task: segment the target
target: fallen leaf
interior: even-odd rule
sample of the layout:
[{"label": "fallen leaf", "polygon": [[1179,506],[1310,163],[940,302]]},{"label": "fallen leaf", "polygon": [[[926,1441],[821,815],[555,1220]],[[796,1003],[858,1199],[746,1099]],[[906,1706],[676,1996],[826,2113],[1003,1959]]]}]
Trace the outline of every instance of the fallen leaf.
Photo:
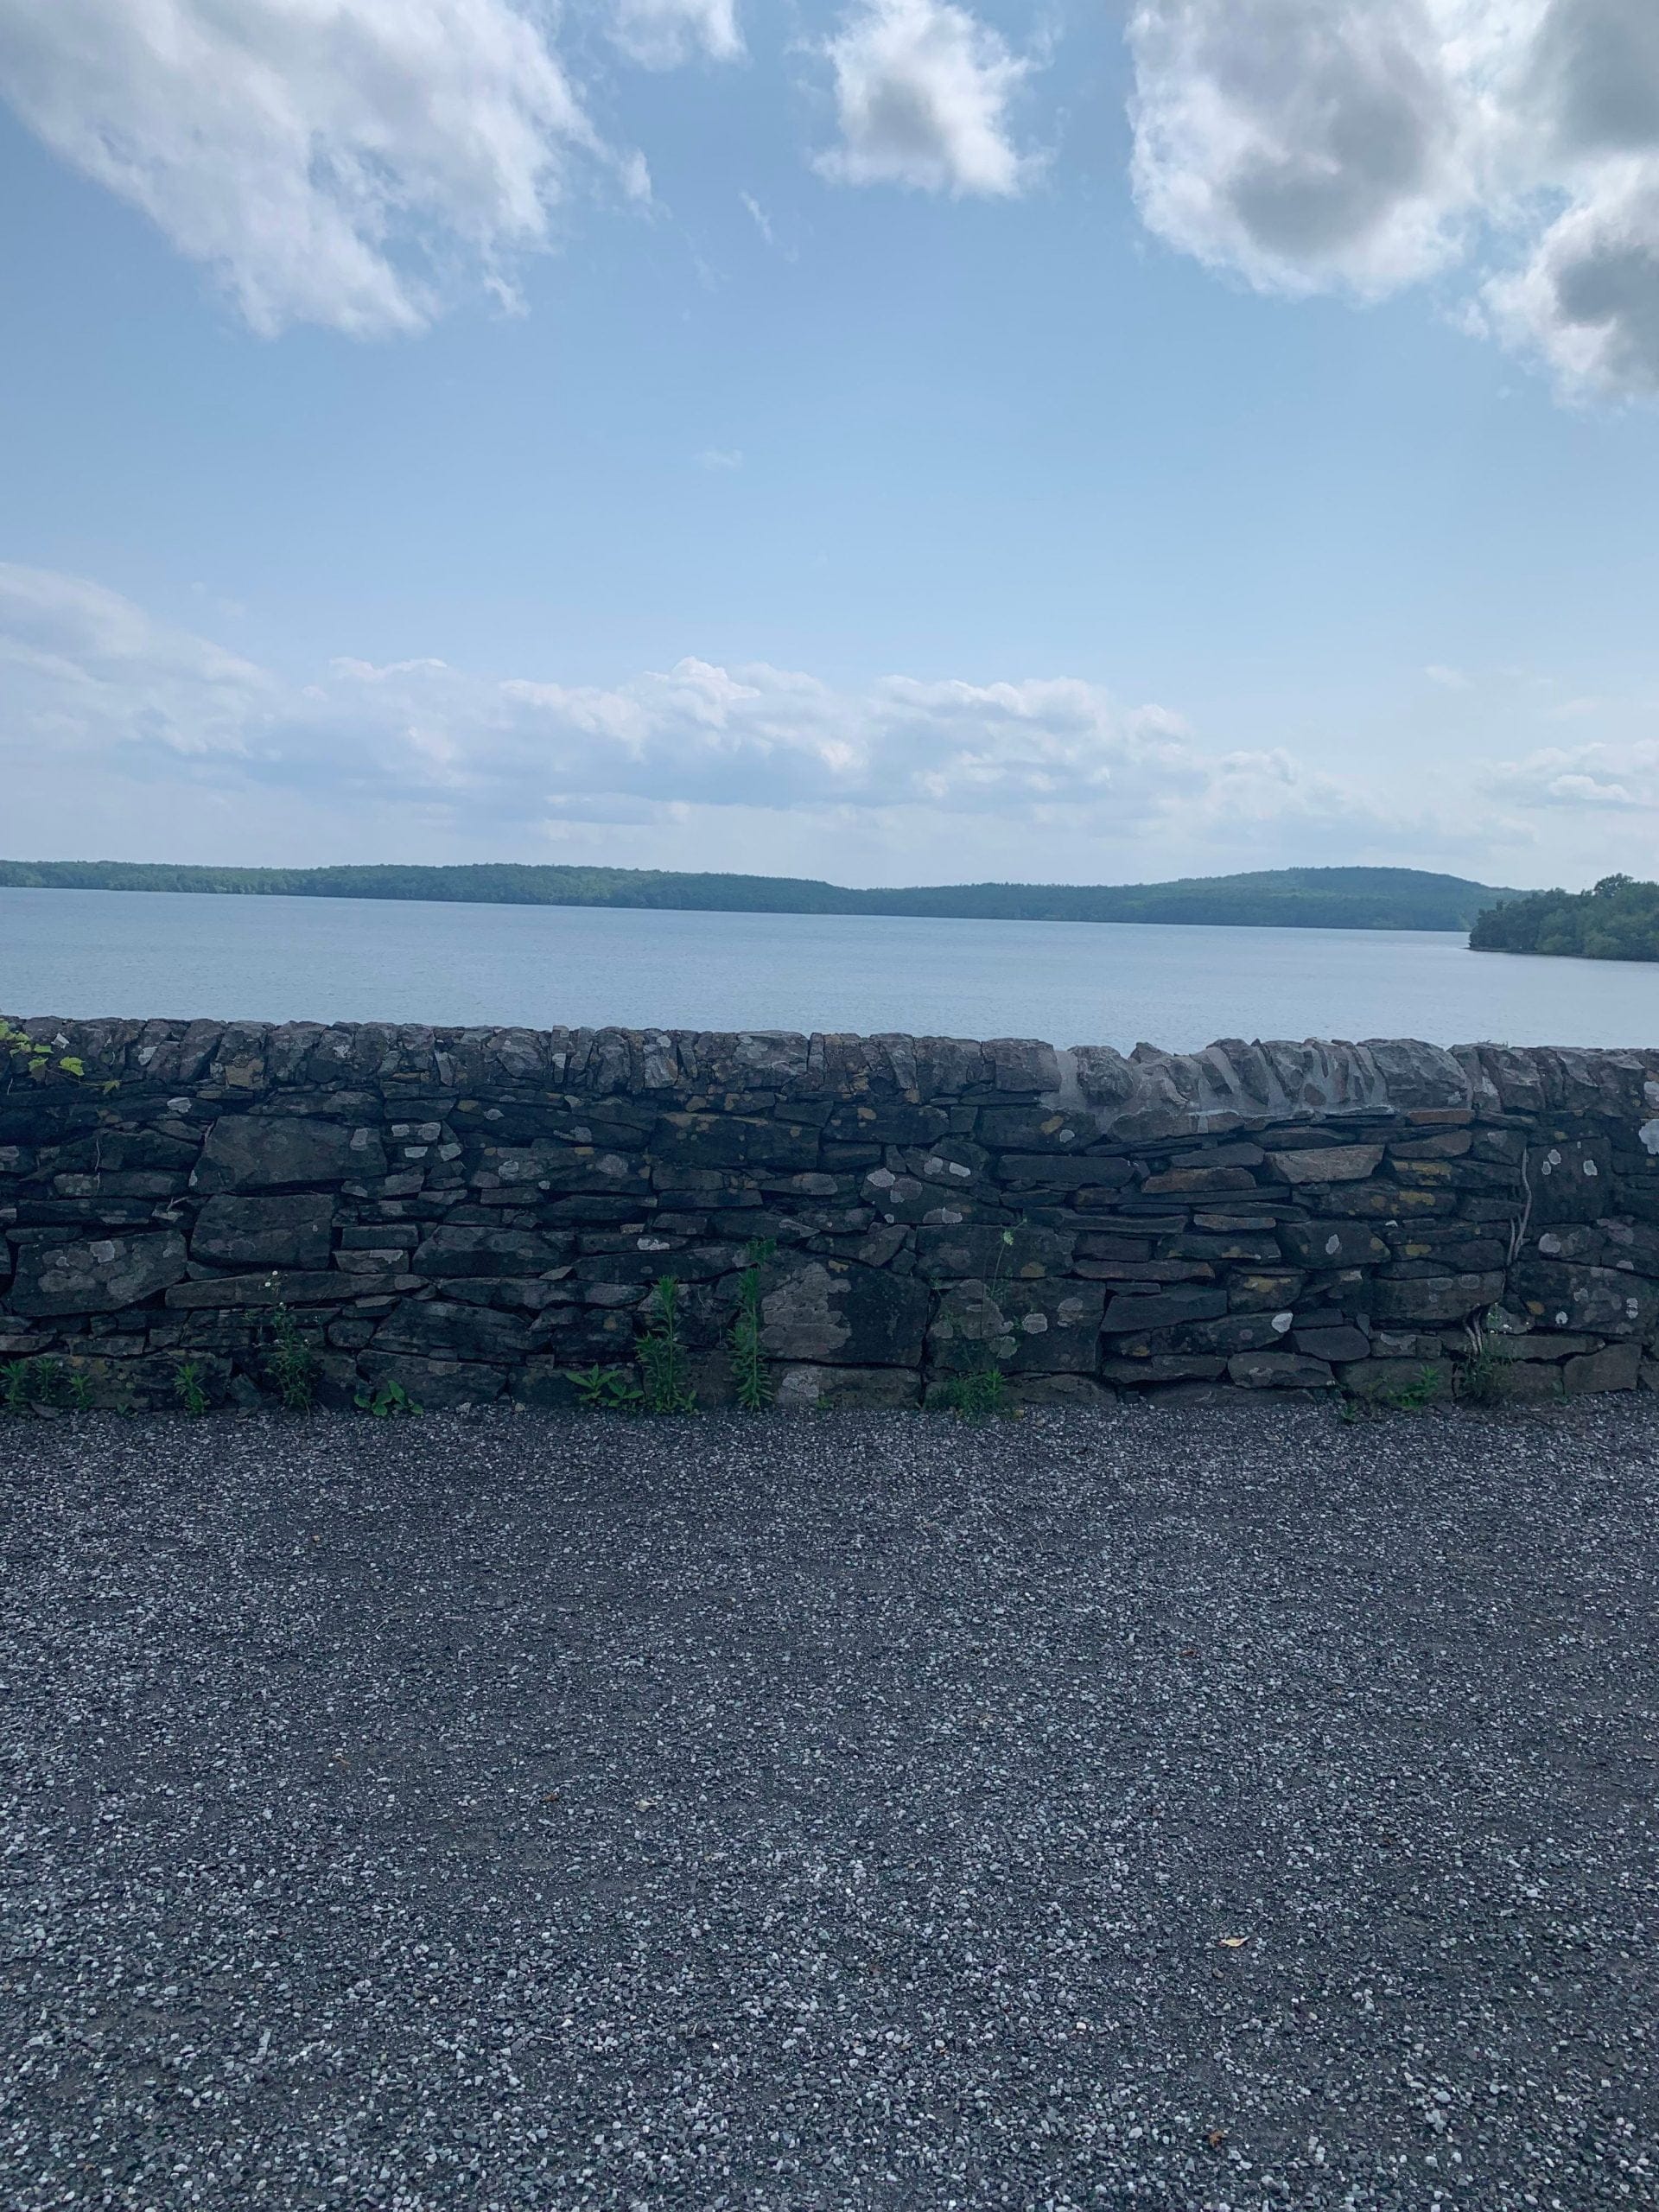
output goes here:
[{"label": "fallen leaf", "polygon": [[1244,1947],[1249,1939],[1244,1936],[1222,1936],[1218,1941],[1221,1947],[1231,1949],[1236,1949]]},{"label": "fallen leaf", "polygon": [[1224,2144],[1227,2139],[1226,2131],[1219,2127],[1215,2127],[1209,2131],[1205,2138],[1208,2146],[1213,2149],[1218,2149]]}]

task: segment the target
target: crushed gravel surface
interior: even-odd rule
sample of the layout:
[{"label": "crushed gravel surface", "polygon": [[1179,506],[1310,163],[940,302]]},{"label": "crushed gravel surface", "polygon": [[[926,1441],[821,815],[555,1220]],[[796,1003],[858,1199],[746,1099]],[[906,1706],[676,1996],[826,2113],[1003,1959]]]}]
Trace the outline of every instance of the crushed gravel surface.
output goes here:
[{"label": "crushed gravel surface", "polygon": [[1321,2212],[1659,2205],[1655,1700],[1659,1402],[1644,1395],[1505,1419],[1442,1413],[1345,1426],[1318,1406],[1118,1408],[972,1429],[937,1415],[638,1421],[525,1415],[10,1421],[0,1433],[0,2207],[47,2208],[991,2208]]}]

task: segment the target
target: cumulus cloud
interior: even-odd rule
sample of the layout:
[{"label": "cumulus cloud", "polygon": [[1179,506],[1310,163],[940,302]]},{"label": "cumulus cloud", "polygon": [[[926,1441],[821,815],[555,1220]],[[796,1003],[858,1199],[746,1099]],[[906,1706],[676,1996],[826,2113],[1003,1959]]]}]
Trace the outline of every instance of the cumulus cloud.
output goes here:
[{"label": "cumulus cloud", "polygon": [[1599,742],[1575,748],[1540,748],[1515,761],[1498,763],[1489,774],[1489,788],[1510,803],[1527,809],[1603,810],[1624,814],[1659,810],[1659,741],[1637,740],[1625,742]]},{"label": "cumulus cloud", "polygon": [[1259,287],[1301,292],[1339,283],[1373,296],[1431,272],[1455,251],[1450,219],[1471,191],[1457,99],[1439,28],[1414,0],[1145,0],[1130,18],[1128,35],[1136,73],[1133,181],[1145,220],[1171,243],[1209,263],[1236,268]]},{"label": "cumulus cloud", "polygon": [[1007,108],[1030,65],[1013,55],[1001,35],[950,0],[867,0],[848,14],[825,49],[833,68],[841,144],[818,159],[820,172],[836,181],[856,185],[896,184],[936,193],[996,196],[1016,194],[1026,182],[1031,163],[1017,151],[1008,133]]},{"label": "cumulus cloud", "polygon": [[1554,366],[1567,388],[1636,396],[1659,397],[1659,158],[1619,163],[1618,173],[1595,178],[1582,198],[1546,231],[1522,270],[1489,282],[1484,296],[1496,328],[1518,346],[1537,351]]},{"label": "cumulus cloud", "polygon": [[1137,0],[1128,29],[1135,72],[1134,184],[1144,219],[1170,244],[1266,291],[1340,290],[1371,300],[1455,269],[1464,276],[1474,323],[1546,362],[1566,390],[1618,395],[1659,393],[1659,12],[1649,0]]},{"label": "cumulus cloud", "polygon": [[143,211],[182,253],[211,267],[257,333],[309,321],[365,338],[420,329],[433,317],[459,270],[468,269],[505,297],[513,257],[545,246],[572,153],[598,150],[594,134],[547,38],[540,10],[506,0],[0,0],[0,93],[54,152]]},{"label": "cumulus cloud", "polygon": [[60,784],[168,786],[199,801],[234,794],[289,810],[302,799],[332,819],[412,815],[483,844],[532,828],[640,823],[689,809],[731,819],[879,823],[911,818],[948,837],[951,822],[988,849],[1023,827],[1069,837],[1235,836],[1239,822],[1342,824],[1366,832],[1386,821],[1387,809],[1363,791],[1277,753],[1206,753],[1176,713],[1158,705],[1124,708],[1097,684],[1061,677],[984,683],[893,676],[853,689],[766,664],[728,668],[693,657],[607,687],[480,676],[428,658],[387,664],[341,658],[308,683],[292,683],[199,637],[156,621],[119,595],[71,576],[0,567],[0,773],[35,789],[55,772]]},{"label": "cumulus cloud", "polygon": [[743,52],[734,0],[616,0],[613,35],[629,57],[647,67],[669,68],[683,65],[700,50],[715,60],[734,60]]}]

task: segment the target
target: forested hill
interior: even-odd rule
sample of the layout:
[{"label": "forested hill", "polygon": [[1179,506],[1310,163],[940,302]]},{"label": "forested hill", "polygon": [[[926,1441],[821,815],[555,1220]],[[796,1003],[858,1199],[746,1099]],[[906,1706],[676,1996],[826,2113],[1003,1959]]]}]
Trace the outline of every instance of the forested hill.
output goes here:
[{"label": "forested hill", "polygon": [[1129,886],[1095,887],[997,883],[861,891],[813,880],[555,865],[353,866],[306,869],[249,868],[109,862],[0,862],[0,888],[46,888],[355,898],[448,902],[973,918],[1177,923],[1395,930],[1464,930],[1484,907],[1522,895],[1452,876],[1403,868],[1296,868]]},{"label": "forested hill", "polygon": [[1615,874],[1602,880],[1591,890],[1579,894],[1556,889],[1529,895],[1480,916],[1471,932],[1472,949],[1630,961],[1659,961],[1659,884]]}]

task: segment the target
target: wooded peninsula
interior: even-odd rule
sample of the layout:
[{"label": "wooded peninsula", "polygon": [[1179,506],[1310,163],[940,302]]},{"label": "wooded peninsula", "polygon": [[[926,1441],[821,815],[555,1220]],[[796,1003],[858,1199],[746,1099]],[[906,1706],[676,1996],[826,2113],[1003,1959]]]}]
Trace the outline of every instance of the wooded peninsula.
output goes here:
[{"label": "wooded peninsula", "polygon": [[1659,884],[1615,874],[1601,880],[1590,890],[1578,894],[1557,889],[1522,896],[1480,914],[1472,925],[1470,942],[1474,950],[1575,957],[1605,960],[1652,961],[1659,958]]}]

